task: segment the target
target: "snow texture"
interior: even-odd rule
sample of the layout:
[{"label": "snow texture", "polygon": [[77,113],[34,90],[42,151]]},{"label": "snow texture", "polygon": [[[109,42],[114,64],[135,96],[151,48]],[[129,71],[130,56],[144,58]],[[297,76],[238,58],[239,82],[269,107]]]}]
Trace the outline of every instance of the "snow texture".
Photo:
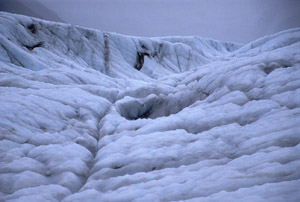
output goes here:
[{"label": "snow texture", "polygon": [[50,22],[24,16],[0,12],[0,201],[15,202],[55,202],[108,201],[112,202],[131,201],[194,201],[288,201],[300,201],[300,29],[292,29],[259,39],[246,45],[218,41],[196,37],[177,37],[149,38],[131,37],[73,26],[66,24]]}]

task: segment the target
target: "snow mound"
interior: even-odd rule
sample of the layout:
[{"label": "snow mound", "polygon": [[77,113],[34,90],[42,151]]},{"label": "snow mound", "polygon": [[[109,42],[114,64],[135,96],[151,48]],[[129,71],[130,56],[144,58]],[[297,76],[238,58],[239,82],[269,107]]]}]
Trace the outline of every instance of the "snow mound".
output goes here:
[{"label": "snow mound", "polygon": [[41,20],[29,17],[0,12],[0,201],[18,202],[55,201],[71,202],[79,201],[222,201],[300,201],[300,29],[292,29],[268,36],[245,45],[223,42],[195,37],[142,38],[126,36]]}]

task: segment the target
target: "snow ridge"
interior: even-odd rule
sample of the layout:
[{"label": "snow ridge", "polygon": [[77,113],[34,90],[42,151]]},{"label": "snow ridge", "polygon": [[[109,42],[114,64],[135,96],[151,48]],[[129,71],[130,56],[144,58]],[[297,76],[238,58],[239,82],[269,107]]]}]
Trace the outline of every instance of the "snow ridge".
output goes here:
[{"label": "snow ridge", "polygon": [[65,202],[82,201],[270,201],[299,201],[300,197],[300,91],[300,28],[293,29],[267,36],[245,45],[223,42],[197,37],[178,37],[146,38],[126,36],[41,20],[24,16],[0,12],[0,194],[0,201],[61,201]]},{"label": "snow ridge", "polygon": [[[38,19],[14,15],[13,17],[6,13],[1,13],[2,26],[1,30],[2,48],[7,50],[15,60],[13,60],[13,64],[34,70],[38,70],[50,67],[72,66],[74,68],[91,68],[115,78],[131,78],[149,80],[149,77],[160,77],[182,71],[189,70],[213,60],[218,56],[231,51],[235,50],[241,46],[233,43],[227,43],[196,37],[184,37],[185,40],[177,38],[158,38],[154,39],[130,37],[111,33],[102,32],[64,24],[43,21]],[[137,64],[137,59],[139,54],[145,56],[144,61],[145,64],[141,64],[143,73],[136,73],[134,68]],[[51,55],[51,62],[43,60],[45,55]],[[106,72],[107,66],[111,66],[110,70]],[[184,67],[184,69],[178,69],[179,65]]]}]

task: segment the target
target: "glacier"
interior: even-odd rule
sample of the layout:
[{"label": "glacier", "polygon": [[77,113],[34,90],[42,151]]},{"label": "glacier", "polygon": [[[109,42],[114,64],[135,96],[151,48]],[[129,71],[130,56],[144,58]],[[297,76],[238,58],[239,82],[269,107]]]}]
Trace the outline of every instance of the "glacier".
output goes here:
[{"label": "glacier", "polygon": [[106,32],[14,14],[0,12],[0,184],[0,201],[21,202],[128,201],[184,201],[188,202],[249,201],[300,201],[300,28],[291,29],[258,39],[248,44],[240,44],[197,37],[159,37],[151,38],[128,36]]}]

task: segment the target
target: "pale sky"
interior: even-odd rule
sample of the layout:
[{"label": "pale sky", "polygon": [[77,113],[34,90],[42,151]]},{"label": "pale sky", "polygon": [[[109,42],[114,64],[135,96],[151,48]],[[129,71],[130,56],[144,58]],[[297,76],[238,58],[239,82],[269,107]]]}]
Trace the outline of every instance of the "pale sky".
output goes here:
[{"label": "pale sky", "polygon": [[[47,8],[65,22],[86,27],[129,35],[142,36],[179,36],[196,35],[209,38],[235,42],[246,43],[263,36],[294,27],[300,27],[300,0],[10,0],[11,4],[18,1],[42,17],[47,18],[46,12],[41,12],[41,6]],[[35,3],[38,2],[38,7]]]}]

